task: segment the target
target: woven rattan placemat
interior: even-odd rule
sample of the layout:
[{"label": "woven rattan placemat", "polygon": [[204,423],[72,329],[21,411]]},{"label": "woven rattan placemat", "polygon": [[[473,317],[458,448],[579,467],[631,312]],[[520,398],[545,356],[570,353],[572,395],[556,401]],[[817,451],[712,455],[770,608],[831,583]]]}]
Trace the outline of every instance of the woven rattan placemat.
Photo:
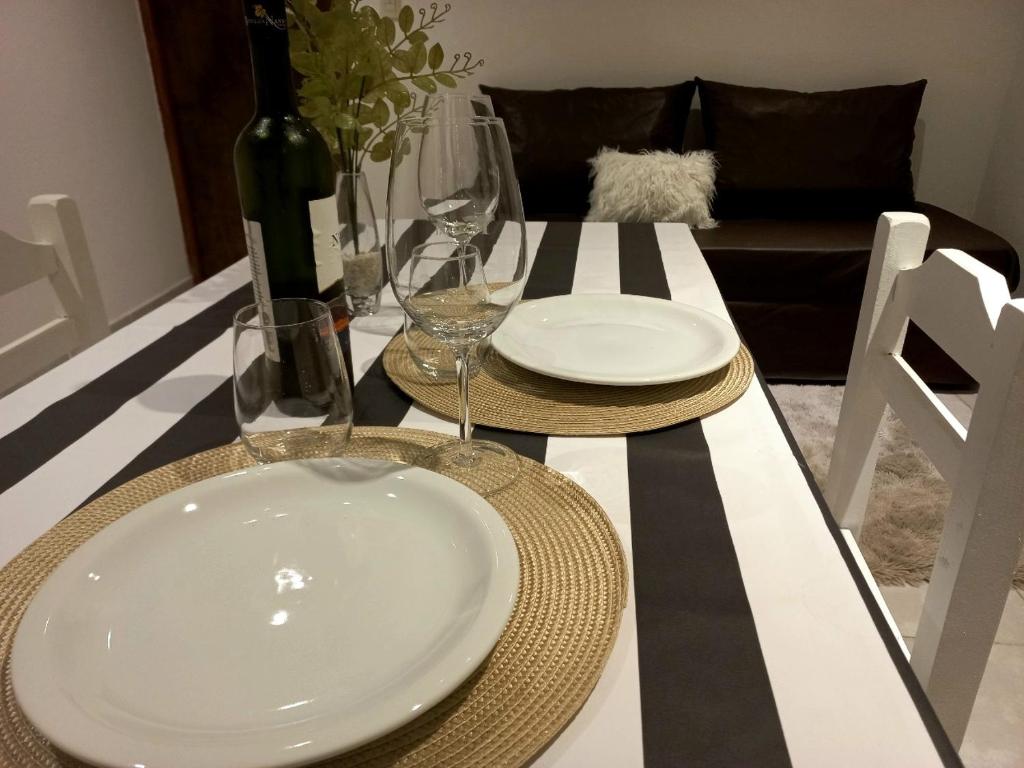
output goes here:
[{"label": "woven rattan placemat", "polygon": [[[522,474],[514,484],[488,498],[508,524],[520,552],[521,574],[518,601],[512,617],[489,659],[448,698],[400,730],[319,766],[406,766],[485,767],[522,765],[549,743],[581,708],[599,678],[616,637],[627,594],[627,571],[619,540],[602,508],[580,487],[558,472],[522,457]],[[237,443],[186,458],[124,484],[65,519],[0,570],[0,765],[16,768],[82,765],[55,751],[27,722],[15,702],[10,675],[10,652],[19,619],[44,578],[74,550],[106,525],[150,500],[178,488],[253,463]],[[360,457],[409,461],[423,448],[451,438],[424,431],[382,428],[356,428],[347,454]]]},{"label": "woven rattan placemat", "polygon": [[[754,367],[749,351],[743,345],[728,366],[705,376],[682,382],[645,386],[612,386],[577,383],[549,377],[517,366],[493,351],[489,353],[481,370],[470,381],[470,409],[474,424],[519,431],[555,435],[618,435],[658,429],[709,415],[730,404],[746,391],[753,377]],[[385,370],[394,383],[423,407],[453,419],[458,418],[458,395],[456,383],[433,380],[416,366],[401,335],[390,341],[384,352]]]}]

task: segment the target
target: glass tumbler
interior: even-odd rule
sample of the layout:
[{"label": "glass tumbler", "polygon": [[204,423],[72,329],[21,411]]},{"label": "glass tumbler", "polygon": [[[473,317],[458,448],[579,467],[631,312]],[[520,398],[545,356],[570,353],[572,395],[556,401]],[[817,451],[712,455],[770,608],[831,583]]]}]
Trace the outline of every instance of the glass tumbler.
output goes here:
[{"label": "glass tumbler", "polygon": [[324,303],[308,299],[279,299],[262,305],[252,304],[238,311],[233,319],[234,345],[233,352],[235,412],[242,442],[253,457],[261,463],[301,458],[339,456],[349,441],[352,424],[352,402],[348,379],[330,308]]}]

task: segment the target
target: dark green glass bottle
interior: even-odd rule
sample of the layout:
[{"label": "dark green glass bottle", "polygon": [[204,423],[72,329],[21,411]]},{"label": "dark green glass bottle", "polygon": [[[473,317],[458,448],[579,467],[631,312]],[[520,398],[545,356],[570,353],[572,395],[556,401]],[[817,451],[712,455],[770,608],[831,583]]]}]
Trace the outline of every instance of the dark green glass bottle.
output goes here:
[{"label": "dark green glass bottle", "polygon": [[351,382],[352,374],[342,257],[338,237],[339,225],[335,191],[335,171],[328,146],[316,129],[299,114],[291,74],[284,0],[242,0],[250,47],[256,102],[255,114],[239,135],[234,148],[234,163],[256,299],[261,304],[277,298],[316,298],[330,305]]}]

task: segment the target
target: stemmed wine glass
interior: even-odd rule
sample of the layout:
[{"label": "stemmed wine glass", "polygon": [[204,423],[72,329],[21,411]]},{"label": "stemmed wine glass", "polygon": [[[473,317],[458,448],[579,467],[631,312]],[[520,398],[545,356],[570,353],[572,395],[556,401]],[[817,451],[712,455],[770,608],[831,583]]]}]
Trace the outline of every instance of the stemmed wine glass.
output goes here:
[{"label": "stemmed wine glass", "polygon": [[[494,332],[521,297],[526,275],[526,231],[520,196],[503,122],[495,118],[442,119],[412,118],[399,123],[395,146],[406,148],[392,157],[386,222],[389,276],[396,298],[418,329],[451,349],[455,356],[460,404],[460,440],[436,447],[419,462],[462,480],[483,494],[507,486],[518,474],[518,456],[500,444],[473,439],[469,405],[469,358],[475,346]],[[416,226],[429,221],[433,226]]]}]

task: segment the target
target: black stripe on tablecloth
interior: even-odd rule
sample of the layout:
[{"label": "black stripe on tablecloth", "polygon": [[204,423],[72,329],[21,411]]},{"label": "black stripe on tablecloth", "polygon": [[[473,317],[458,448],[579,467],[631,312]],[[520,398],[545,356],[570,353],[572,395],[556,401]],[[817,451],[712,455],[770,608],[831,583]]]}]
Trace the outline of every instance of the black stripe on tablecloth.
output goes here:
[{"label": "black stripe on tablecloth", "polygon": [[957,768],[962,768],[962,762],[912,669],[847,544],[824,498],[779,406],[759,369],[755,367],[757,379],[796,460],[818,505],[826,525],[853,579],[870,615],[909,694],[917,707],[926,728],[944,765]]},{"label": "black stripe on tablecloth", "polygon": [[[790,766],[790,760],[765,664],[701,423],[695,420],[658,431],[626,437],[644,755],[646,766]],[[671,296],[653,225],[619,224],[620,291],[670,300]]]},{"label": "black stripe on tablecloth", "polygon": [[582,222],[551,222],[546,225],[522,296],[523,300],[530,300],[571,293],[582,228]]},{"label": "black stripe on tablecloth", "polygon": [[125,403],[149,388],[231,327],[233,313],[253,300],[251,286],[246,284],[184,322],[69,395],[53,403],[27,422],[0,439],[0,494],[17,483],[104,421]]}]

